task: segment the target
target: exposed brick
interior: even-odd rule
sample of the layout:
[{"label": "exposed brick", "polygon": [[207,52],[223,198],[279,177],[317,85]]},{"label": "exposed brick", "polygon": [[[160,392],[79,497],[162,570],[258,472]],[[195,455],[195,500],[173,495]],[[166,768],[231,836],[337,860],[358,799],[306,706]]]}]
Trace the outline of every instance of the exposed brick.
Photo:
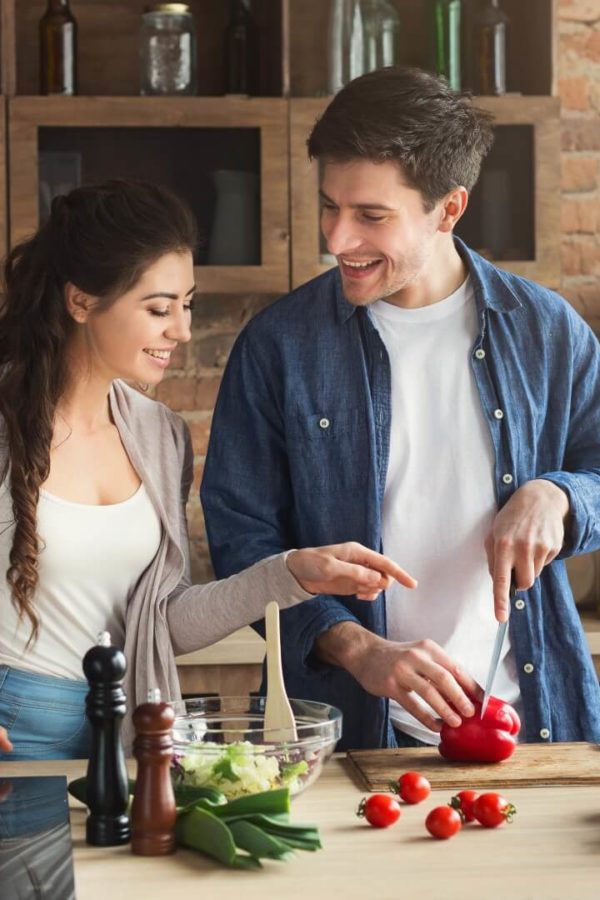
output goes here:
[{"label": "exposed brick", "polygon": [[569,65],[577,60],[582,61],[586,60],[595,63],[600,62],[600,31],[586,27],[584,30],[571,34],[564,34],[560,36],[559,46],[560,56],[560,60],[563,70],[568,73]]},{"label": "exposed brick", "polygon": [[198,376],[195,398],[195,408],[201,410],[213,410],[216,400],[221,382],[221,376]]},{"label": "exposed brick", "polygon": [[580,275],[582,270],[581,248],[579,244],[573,241],[563,239],[561,246],[561,256],[563,276],[573,276]]},{"label": "exposed brick", "polygon": [[593,157],[571,156],[567,156],[563,155],[561,163],[561,187],[563,192],[581,192],[595,190],[598,184],[598,159]]},{"label": "exposed brick", "polygon": [[597,0],[560,0],[559,7],[559,18],[566,21],[572,21],[593,23],[600,20],[600,12]]},{"label": "exposed brick", "polygon": [[564,286],[563,294],[568,301],[586,318],[593,316],[600,317],[600,286],[597,282],[581,283]]},{"label": "exposed brick", "polygon": [[579,151],[600,150],[600,121],[597,116],[589,119],[579,120],[563,120],[562,126],[561,145],[563,151]]},{"label": "exposed brick", "polygon": [[589,199],[579,199],[563,198],[562,205],[562,231],[568,233],[581,233],[594,234],[596,230],[600,216],[600,202],[596,197]]},{"label": "exposed brick", "polygon": [[172,377],[166,379],[157,386],[155,394],[157,399],[164,403],[172,409],[176,411],[195,409],[196,379],[192,377]]},{"label": "exposed brick", "polygon": [[222,328],[239,329],[259,311],[272,303],[275,298],[274,295],[203,295],[198,301],[194,311],[194,327],[208,328],[216,325]]},{"label": "exposed brick", "polygon": [[562,79],[559,82],[559,92],[562,100],[563,108],[578,111],[587,111],[589,108],[589,86],[588,79],[584,77],[578,77],[574,78]]},{"label": "exposed brick", "polygon": [[600,240],[597,238],[590,238],[584,237],[581,241],[581,253],[582,265],[581,270],[583,275],[596,276],[600,276]]},{"label": "exposed brick", "polygon": [[170,368],[172,370],[176,369],[177,370],[185,369],[187,364],[187,346],[184,344],[180,344],[171,355]]},{"label": "exposed brick", "polygon": [[195,454],[201,456],[205,456],[208,445],[209,435],[210,437],[211,418],[201,420],[189,423],[192,442]]},{"label": "exposed brick", "polygon": [[223,369],[227,361],[230,352],[237,335],[229,333],[217,333],[215,334],[209,334],[202,337],[194,338],[194,345],[193,349],[197,364],[202,367]]},{"label": "exposed brick", "polygon": [[200,486],[202,480],[204,469],[204,461],[196,462],[194,466],[194,478],[192,486],[190,493],[190,497],[198,497]]}]

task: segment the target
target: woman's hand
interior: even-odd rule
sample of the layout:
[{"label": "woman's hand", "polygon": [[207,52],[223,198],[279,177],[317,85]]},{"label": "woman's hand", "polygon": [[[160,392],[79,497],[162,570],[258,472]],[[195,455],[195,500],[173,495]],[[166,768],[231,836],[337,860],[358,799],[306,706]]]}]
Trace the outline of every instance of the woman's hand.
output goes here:
[{"label": "woman's hand", "polygon": [[314,594],[325,593],[348,595],[356,594],[359,599],[374,601],[381,591],[388,589],[394,579],[407,588],[416,588],[417,582],[411,576],[390,559],[354,541],[316,548],[308,548],[292,551],[287,557],[287,566],[301,586],[307,591]]},{"label": "woman's hand", "polygon": [[8,737],[6,730],[0,726],[0,751],[6,752],[10,752],[13,748],[13,747]]}]

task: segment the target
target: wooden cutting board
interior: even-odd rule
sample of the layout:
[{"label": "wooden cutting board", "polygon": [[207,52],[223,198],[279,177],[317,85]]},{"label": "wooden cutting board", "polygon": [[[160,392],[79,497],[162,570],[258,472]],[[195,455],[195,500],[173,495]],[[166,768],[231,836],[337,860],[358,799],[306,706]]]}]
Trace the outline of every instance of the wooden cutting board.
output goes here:
[{"label": "wooden cutting board", "polygon": [[426,776],[434,789],[503,788],[510,786],[525,787],[549,785],[600,784],[600,745],[585,743],[557,743],[553,744],[520,744],[511,758],[500,763],[490,764],[464,764],[448,762],[441,757],[436,749],[427,747],[375,750],[349,751],[347,755],[352,770],[368,791],[387,790],[391,781],[396,781],[404,771],[417,770]]}]

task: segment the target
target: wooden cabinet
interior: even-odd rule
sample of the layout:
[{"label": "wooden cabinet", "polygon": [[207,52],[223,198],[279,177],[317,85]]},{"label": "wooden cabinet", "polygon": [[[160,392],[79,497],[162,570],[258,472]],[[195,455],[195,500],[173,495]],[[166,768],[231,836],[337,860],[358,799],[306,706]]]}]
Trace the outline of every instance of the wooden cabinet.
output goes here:
[{"label": "wooden cabinet", "polygon": [[203,232],[211,231],[205,212],[215,202],[209,184],[211,172],[225,168],[254,171],[260,182],[260,204],[256,203],[256,229],[260,232],[259,255],[255,265],[199,265],[196,274],[199,291],[225,292],[243,289],[252,292],[284,292],[288,286],[288,210],[287,103],[283,99],[103,97],[13,97],[9,102],[9,120],[11,164],[9,170],[11,243],[34,231],[39,222],[39,165],[42,152],[68,152],[80,156],[83,182],[93,183],[108,177],[131,177],[162,182],[182,194],[193,205]]},{"label": "wooden cabinet", "polygon": [[[326,104],[329,0],[253,0],[252,9],[261,31],[260,98],[223,97],[223,37],[230,6],[220,0],[191,0],[197,34],[199,98],[139,98],[139,40],[142,6],[137,0],[79,0],[72,6],[79,25],[79,98],[37,97],[38,81],[37,31],[45,0],[0,0],[2,29],[1,54],[3,93],[9,96],[9,240],[11,244],[37,227],[40,166],[46,154],[61,153],[80,158],[80,180],[87,183],[109,177],[137,177],[164,181],[191,201],[206,239],[197,259],[200,292],[283,292],[327,268],[326,249],[320,245],[316,166],[309,166],[304,143],[315,119]],[[469,243],[502,266],[556,288],[560,283],[559,154],[558,102],[553,96],[556,77],[556,0],[502,0],[511,21],[508,67],[510,95],[476,99],[496,115],[497,139],[458,231]],[[215,227],[215,193],[209,182],[215,168],[254,174],[260,181],[260,202],[251,228],[261,237],[253,262],[211,265],[208,250]],[[401,62],[429,66],[427,5],[426,0],[393,0],[401,19]],[[465,0],[465,70],[468,84],[471,20],[477,0]]]}]

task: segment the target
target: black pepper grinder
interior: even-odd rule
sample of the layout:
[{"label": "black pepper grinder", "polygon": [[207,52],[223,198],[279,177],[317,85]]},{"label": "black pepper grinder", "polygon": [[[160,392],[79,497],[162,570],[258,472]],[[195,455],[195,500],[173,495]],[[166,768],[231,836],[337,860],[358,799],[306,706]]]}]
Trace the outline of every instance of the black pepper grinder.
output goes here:
[{"label": "black pepper grinder", "polygon": [[83,669],[90,686],[86,699],[86,713],[92,728],[90,753],[87,772],[87,804],[90,811],[86,824],[86,840],[88,844],[99,846],[110,846],[128,843],[131,835],[129,818],[127,814],[128,800],[128,781],[124,752],[120,732],[122,720],[126,711],[126,697],[121,685],[126,669],[126,660],[121,650],[111,645],[110,635],[103,631],[98,637],[98,644],[87,652],[83,660]]}]

